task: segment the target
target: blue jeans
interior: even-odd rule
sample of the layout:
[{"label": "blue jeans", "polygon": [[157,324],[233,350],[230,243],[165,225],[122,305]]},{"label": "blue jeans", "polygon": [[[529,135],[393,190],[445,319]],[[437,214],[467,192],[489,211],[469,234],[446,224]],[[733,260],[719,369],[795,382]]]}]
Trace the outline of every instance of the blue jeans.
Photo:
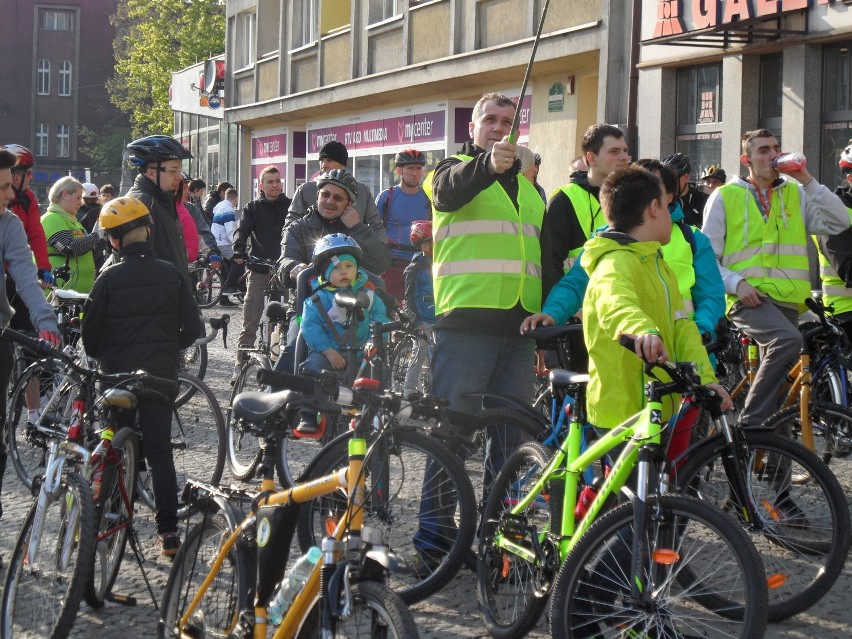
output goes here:
[{"label": "blue jeans", "polygon": [[[432,361],[434,394],[450,401],[453,409],[473,413],[481,412],[481,400],[461,396],[473,393],[492,393],[516,398],[531,405],[534,389],[535,344],[532,339],[521,337],[503,337],[474,334],[451,329],[439,329],[435,331],[436,343]],[[420,507],[419,528],[414,538],[415,546],[421,550],[433,549],[446,551],[450,540],[455,538],[454,524],[451,516],[454,508],[448,508],[448,501],[439,488],[440,479],[434,465],[430,463],[426,467]],[[502,466],[507,456],[522,443],[518,433],[499,425],[488,426],[492,441],[501,441],[501,445],[492,445],[487,466],[495,472]],[[484,477],[487,487],[494,477]],[[457,451],[463,459],[466,451]]]}]

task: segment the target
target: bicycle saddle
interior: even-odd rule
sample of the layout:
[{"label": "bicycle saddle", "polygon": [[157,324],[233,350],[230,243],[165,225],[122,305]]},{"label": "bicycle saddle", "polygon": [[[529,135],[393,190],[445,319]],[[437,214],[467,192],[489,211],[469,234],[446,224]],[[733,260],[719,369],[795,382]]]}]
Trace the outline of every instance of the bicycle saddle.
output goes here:
[{"label": "bicycle saddle", "polygon": [[553,369],[549,371],[548,379],[551,384],[558,387],[562,387],[586,384],[589,382],[589,375],[584,373],[578,373],[567,370],[559,369]]},{"label": "bicycle saddle", "polygon": [[287,390],[270,393],[248,391],[239,394],[234,400],[232,406],[233,414],[238,418],[244,419],[250,422],[257,422],[265,420],[286,408],[293,408],[297,405],[301,406],[303,397],[301,393]]}]

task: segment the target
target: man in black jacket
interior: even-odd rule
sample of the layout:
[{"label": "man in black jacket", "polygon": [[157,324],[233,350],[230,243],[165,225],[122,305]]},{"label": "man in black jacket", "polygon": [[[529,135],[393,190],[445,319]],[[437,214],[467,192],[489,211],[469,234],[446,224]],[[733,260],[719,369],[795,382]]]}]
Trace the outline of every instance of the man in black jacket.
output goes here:
[{"label": "man in black jacket", "polygon": [[130,152],[130,160],[140,171],[127,195],[138,199],[146,206],[154,221],[150,243],[153,249],[153,256],[173,263],[185,278],[189,280],[187,256],[180,223],[177,213],[174,192],[182,179],[181,170],[182,160],[192,158],[191,154],[176,140],[168,136],[160,135],[152,135],[133,141],[127,147]]},{"label": "man in black jacket", "polygon": [[226,191],[235,187],[227,182],[222,182],[217,185],[216,190],[211,190],[204,202],[203,207],[203,213],[208,224],[211,225],[213,217],[213,210],[217,204],[223,201]]},{"label": "man in black jacket", "polygon": [[[283,185],[280,173],[276,166],[271,165],[264,168],[260,175],[259,197],[245,205],[234,239],[234,260],[238,263],[243,263],[248,255],[275,263],[280,259],[282,232],[291,200],[283,194]],[[272,275],[271,269],[263,265],[248,264],[247,288],[243,308],[243,325],[239,335],[236,365],[237,370],[242,362],[241,349],[254,347],[257,331],[264,308],[264,291]],[[250,249],[247,251],[247,244],[250,240]]]}]

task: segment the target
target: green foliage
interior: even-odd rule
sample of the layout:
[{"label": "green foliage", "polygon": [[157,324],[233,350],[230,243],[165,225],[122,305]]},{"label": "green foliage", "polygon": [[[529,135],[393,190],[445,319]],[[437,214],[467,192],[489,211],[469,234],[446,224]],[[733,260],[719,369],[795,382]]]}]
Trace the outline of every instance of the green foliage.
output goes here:
[{"label": "green foliage", "polygon": [[81,146],[92,161],[92,166],[97,169],[98,175],[95,181],[99,185],[109,182],[118,187],[122,174],[122,156],[125,146],[130,140],[130,131],[128,125],[115,122],[110,126],[101,128],[108,133],[99,133],[86,127],[80,127],[78,134]]},{"label": "green foliage", "polygon": [[173,129],[173,117],[168,102],[168,92],[171,80],[171,73],[225,51],[225,5],[219,0],[119,0],[116,13],[111,19],[116,31],[114,46],[116,62],[115,75],[106,82],[110,100],[130,117],[133,137],[160,133],[169,134]]}]

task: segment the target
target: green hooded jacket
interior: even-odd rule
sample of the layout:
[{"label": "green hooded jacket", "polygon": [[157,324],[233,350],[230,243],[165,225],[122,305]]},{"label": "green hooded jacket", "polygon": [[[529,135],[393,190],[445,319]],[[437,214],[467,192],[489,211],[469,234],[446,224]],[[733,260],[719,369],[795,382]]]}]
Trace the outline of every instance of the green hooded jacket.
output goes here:
[{"label": "green hooded jacket", "polygon": [[[697,363],[701,380],[704,384],[716,382],[713,371],[696,325],[686,313],[675,274],[663,259],[658,242],[639,242],[622,232],[606,231],[587,241],[581,261],[590,278],[583,306],[583,318],[585,337],[590,359],[590,379],[587,396],[589,422],[603,428],[615,427],[642,410],[645,404],[644,389],[645,379],[643,362],[634,354],[618,344],[620,334],[660,334],[672,361],[689,361]],[[680,397],[669,397],[664,402],[663,418],[668,419],[680,401]]]}]

